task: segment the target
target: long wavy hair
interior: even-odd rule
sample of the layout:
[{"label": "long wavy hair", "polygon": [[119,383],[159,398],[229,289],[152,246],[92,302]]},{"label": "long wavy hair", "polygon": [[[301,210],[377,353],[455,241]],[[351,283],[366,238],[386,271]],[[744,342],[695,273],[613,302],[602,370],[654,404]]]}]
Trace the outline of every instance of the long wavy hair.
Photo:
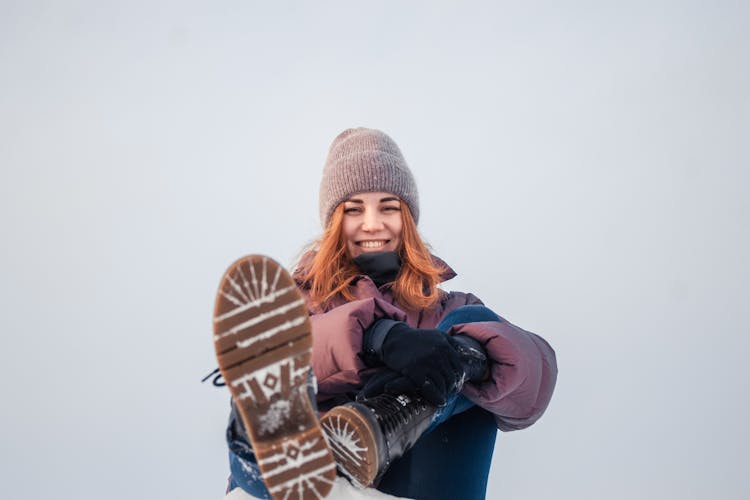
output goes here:
[{"label": "long wavy hair", "polygon": [[[339,294],[347,300],[355,300],[350,288],[355,277],[361,274],[348,252],[343,232],[344,204],[340,203],[335,209],[321,238],[312,244],[300,260],[305,261],[304,255],[314,254],[312,258],[297,271],[302,273],[303,282],[309,287],[311,300],[318,305],[324,304]],[[400,271],[392,285],[392,290],[398,304],[408,309],[417,310],[431,307],[438,301],[441,291],[437,286],[440,282],[440,275],[445,270],[434,262],[430,252],[418,233],[415,222],[407,204],[401,202],[402,233],[400,247],[397,251],[402,262]]]}]

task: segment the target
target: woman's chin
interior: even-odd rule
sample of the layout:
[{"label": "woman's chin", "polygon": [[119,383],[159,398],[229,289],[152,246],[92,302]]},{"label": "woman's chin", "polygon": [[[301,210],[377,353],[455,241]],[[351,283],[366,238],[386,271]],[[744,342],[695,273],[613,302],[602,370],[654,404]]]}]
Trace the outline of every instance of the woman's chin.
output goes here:
[{"label": "woman's chin", "polygon": [[396,251],[390,244],[377,247],[364,247],[356,246],[350,249],[350,253],[353,259],[362,254],[374,253],[389,252]]}]

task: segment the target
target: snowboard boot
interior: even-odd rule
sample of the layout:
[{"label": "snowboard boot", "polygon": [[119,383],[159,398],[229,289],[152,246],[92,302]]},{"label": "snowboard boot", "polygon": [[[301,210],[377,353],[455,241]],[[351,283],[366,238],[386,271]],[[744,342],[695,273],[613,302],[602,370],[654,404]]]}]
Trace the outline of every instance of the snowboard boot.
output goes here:
[{"label": "snowboard boot", "polygon": [[437,408],[418,396],[394,395],[385,393],[368,399],[335,407],[320,420],[326,434],[340,471],[358,487],[368,487],[374,484],[388,468],[392,462],[410,449],[429,426]]},{"label": "snowboard boot", "polygon": [[488,366],[487,355],[485,350],[478,341],[467,335],[461,334],[462,335],[449,336],[448,339],[452,346],[456,349],[460,356],[461,367],[463,372],[460,382],[457,388],[459,392],[466,381],[475,382],[479,382],[488,377]]},{"label": "snowboard boot", "polygon": [[274,499],[323,499],[330,491],[336,476],[336,466],[320,425],[308,391],[312,342],[310,325],[304,301],[291,277],[279,264],[267,257],[253,255],[239,259],[230,266],[222,278],[216,298],[214,317],[214,341],[220,372],[229,390],[258,463],[264,483]]}]

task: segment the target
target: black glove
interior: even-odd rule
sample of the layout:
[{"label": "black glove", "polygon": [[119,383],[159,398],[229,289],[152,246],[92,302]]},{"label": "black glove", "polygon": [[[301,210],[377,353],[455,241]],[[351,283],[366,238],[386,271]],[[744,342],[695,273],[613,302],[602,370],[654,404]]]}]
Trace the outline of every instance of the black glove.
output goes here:
[{"label": "black glove", "polygon": [[384,393],[397,394],[395,395],[404,394],[414,395],[418,393],[416,385],[407,377],[391,369],[384,367],[373,375],[368,380],[356,396],[356,400],[359,401]]},{"label": "black glove", "polygon": [[[372,365],[373,359],[378,359],[389,368],[407,377],[425,399],[438,406],[444,406],[447,396],[458,391],[463,375],[460,356],[444,332],[434,329],[414,329],[403,323],[390,320],[381,320],[365,333],[363,341],[365,351],[363,358]],[[407,385],[402,380],[399,384]]]},{"label": "black glove", "polygon": [[[489,377],[487,357],[486,353],[480,343],[465,334],[456,336],[447,336],[448,340],[460,355],[464,374],[461,381],[479,382]],[[418,387],[408,377],[387,367],[383,367],[368,379],[361,390],[356,395],[356,400],[360,401],[383,393],[415,395],[419,392]],[[459,383],[455,390],[462,389],[463,383]]]}]

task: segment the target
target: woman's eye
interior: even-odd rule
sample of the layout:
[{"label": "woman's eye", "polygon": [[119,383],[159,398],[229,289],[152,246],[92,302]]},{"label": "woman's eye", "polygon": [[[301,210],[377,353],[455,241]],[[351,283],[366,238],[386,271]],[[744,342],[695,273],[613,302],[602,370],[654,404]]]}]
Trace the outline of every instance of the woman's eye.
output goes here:
[{"label": "woman's eye", "polygon": [[385,211],[400,211],[400,207],[394,206],[387,206],[382,209]]},{"label": "woman's eye", "polygon": [[348,207],[350,208],[345,208],[344,211],[345,214],[352,214],[356,213],[360,211],[359,207]]}]

